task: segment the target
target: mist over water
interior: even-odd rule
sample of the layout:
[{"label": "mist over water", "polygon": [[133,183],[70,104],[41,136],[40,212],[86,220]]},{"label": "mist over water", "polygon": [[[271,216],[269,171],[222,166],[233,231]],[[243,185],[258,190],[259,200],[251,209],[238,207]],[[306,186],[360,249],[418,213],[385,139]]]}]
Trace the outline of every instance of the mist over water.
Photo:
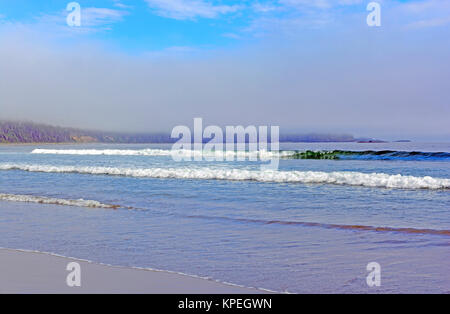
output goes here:
[{"label": "mist over water", "polygon": [[[31,29],[0,29],[0,84],[2,119],[34,121],[56,125],[97,130],[136,132],[168,132],[177,125],[191,125],[193,117],[202,117],[207,124],[220,125],[279,125],[282,133],[312,133],[352,134],[357,137],[371,137],[389,140],[409,139],[442,141],[450,135],[448,124],[449,108],[447,104],[450,96],[444,82],[449,80],[449,63],[444,61],[449,48],[441,46],[429,50],[426,55],[409,54],[417,44],[412,38],[405,39],[402,48],[395,44],[401,34],[392,31],[368,44],[363,44],[369,35],[359,30],[347,35],[347,39],[339,38],[345,33],[333,35],[316,34],[321,40],[314,37],[287,41],[273,38],[239,49],[215,49],[177,55],[163,54],[157,57],[143,53],[131,55],[101,43],[81,44],[75,39],[64,45]],[[386,52],[380,56],[374,49]],[[426,42],[434,48],[438,43]]]}]

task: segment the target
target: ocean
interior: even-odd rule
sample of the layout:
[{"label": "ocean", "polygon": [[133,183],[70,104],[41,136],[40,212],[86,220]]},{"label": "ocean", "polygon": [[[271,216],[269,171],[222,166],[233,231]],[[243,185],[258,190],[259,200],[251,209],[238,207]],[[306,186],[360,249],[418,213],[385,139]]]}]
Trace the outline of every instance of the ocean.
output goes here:
[{"label": "ocean", "polygon": [[[47,252],[107,264],[172,271],[250,287],[255,287],[278,292],[307,293],[450,293],[450,143],[281,143],[279,171],[261,170],[261,161],[191,161],[175,162],[170,155],[171,145],[155,144],[136,145],[126,144],[40,145],[0,146],[0,247]],[[365,282],[369,272],[366,267],[373,261],[381,266],[381,285],[371,287]],[[250,152],[231,152],[249,158]],[[259,156],[273,154],[261,151]]]}]

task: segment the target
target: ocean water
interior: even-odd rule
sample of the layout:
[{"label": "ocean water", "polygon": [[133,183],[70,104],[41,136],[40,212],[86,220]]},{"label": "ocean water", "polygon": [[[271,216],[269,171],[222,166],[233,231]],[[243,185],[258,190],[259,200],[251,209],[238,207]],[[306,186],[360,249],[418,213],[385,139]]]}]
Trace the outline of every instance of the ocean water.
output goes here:
[{"label": "ocean water", "polygon": [[[65,145],[0,146],[0,247],[42,251],[114,265],[132,266],[180,272],[245,286],[297,293],[326,293],[330,292],[367,293],[417,292],[422,293],[450,293],[450,143],[291,143],[281,145],[279,171],[261,171],[261,161],[191,161],[175,162],[170,155],[170,145],[106,145],[101,144]],[[381,287],[370,287],[366,284],[367,266],[372,261],[381,265]],[[246,152],[231,153],[250,158]],[[272,153],[260,152],[260,156],[270,157]],[[183,150],[182,154],[197,154]]]}]

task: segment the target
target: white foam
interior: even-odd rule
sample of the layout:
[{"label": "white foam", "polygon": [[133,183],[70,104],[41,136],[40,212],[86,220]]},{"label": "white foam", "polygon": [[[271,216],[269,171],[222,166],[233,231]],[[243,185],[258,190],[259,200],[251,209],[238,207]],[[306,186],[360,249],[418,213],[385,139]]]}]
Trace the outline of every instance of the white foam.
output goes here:
[{"label": "white foam", "polygon": [[33,203],[48,204],[70,206],[82,207],[95,208],[115,208],[119,207],[115,205],[110,205],[101,203],[97,201],[80,199],[76,200],[64,199],[52,198],[40,196],[25,195],[9,194],[0,194],[0,201],[22,202]]},{"label": "white foam", "polygon": [[105,167],[71,166],[34,165],[22,164],[5,164],[0,164],[0,170],[19,170],[33,172],[62,173],[73,173],[99,175],[110,175],[135,177],[158,178],[218,180],[229,180],[242,181],[247,180],[251,181],[285,183],[315,183],[344,185],[389,188],[416,189],[450,189],[450,179],[442,178],[406,176],[398,174],[394,175],[382,173],[340,172],[298,171],[251,170],[241,169],[219,169],[206,167],[202,168],[127,168]]},{"label": "white foam", "polygon": [[264,150],[256,151],[233,151],[227,150],[223,151],[191,150],[178,150],[156,149],[143,149],[139,150],[119,149],[106,149],[102,150],[98,149],[35,149],[30,153],[35,154],[73,155],[84,155],[97,156],[101,155],[112,156],[173,156],[173,155],[193,158],[197,156],[220,158],[225,159],[228,157],[239,158],[258,159],[266,160],[275,157],[285,157],[290,156],[296,152],[284,151],[281,152],[277,151],[268,151]]},{"label": "white foam", "polygon": [[171,150],[155,149],[131,150],[127,149],[122,150],[118,149],[107,149],[103,150],[95,149],[59,149],[35,149],[30,153],[35,154],[46,154],[69,155],[100,155],[137,156],[171,156]]}]

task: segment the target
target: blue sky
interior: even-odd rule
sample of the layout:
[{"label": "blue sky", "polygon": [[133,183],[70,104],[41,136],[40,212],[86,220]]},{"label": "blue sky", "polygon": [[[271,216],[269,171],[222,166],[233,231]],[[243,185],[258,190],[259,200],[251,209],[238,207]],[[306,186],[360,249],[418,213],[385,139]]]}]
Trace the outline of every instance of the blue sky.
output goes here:
[{"label": "blue sky", "polygon": [[[3,22],[21,23],[44,29],[59,35],[74,36],[78,39],[85,38],[103,40],[121,49],[126,49],[132,52],[142,52],[148,50],[157,50],[175,47],[190,47],[209,48],[236,44],[238,33],[246,27],[248,19],[254,14],[247,3],[242,4],[238,1],[228,1],[224,4],[199,1],[166,1],[139,1],[79,1],[82,11],[82,26],[78,29],[72,29],[65,25],[65,19],[68,13],[64,10],[69,1],[32,1],[20,0],[18,1],[0,1],[0,11],[3,16]],[[192,8],[182,6],[178,8],[184,2],[192,4]]]},{"label": "blue sky", "polygon": [[68,1],[0,0],[0,104],[4,117],[81,127],[139,131],[170,130],[174,125],[191,123],[193,117],[200,116],[209,124],[279,124],[284,130],[303,132],[348,132],[359,136],[402,137],[445,139],[450,135],[450,92],[447,86],[450,75],[450,0],[417,0],[413,1],[381,0],[381,27],[367,27],[367,0],[252,0],[234,1],[202,0],[121,0],[77,1],[81,7],[81,27],[69,27],[66,23]]},{"label": "blue sky", "polygon": [[[253,0],[235,1],[201,0],[80,0],[82,23],[80,28],[71,28],[66,25],[66,6],[71,1],[63,0],[37,1],[22,0],[0,0],[0,15],[2,24],[19,24],[28,26],[59,38],[66,36],[74,40],[101,40],[119,49],[127,50],[135,53],[181,47],[192,49],[211,49],[227,47],[234,47],[260,41],[272,36],[304,36],[319,31],[334,32],[339,29],[352,27],[365,28],[366,6],[371,1],[357,0]],[[382,5],[383,27],[402,31],[432,28],[447,27],[450,23],[450,4],[444,0],[416,1],[377,1]]]}]

